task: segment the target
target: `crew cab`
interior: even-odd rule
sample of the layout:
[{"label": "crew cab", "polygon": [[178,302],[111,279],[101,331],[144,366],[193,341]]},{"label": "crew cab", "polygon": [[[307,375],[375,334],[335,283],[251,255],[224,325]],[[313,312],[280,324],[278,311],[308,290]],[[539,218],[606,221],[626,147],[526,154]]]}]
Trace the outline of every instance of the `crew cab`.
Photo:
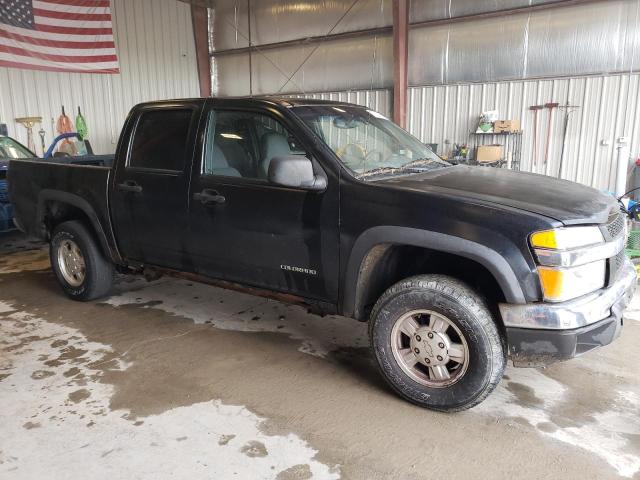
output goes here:
[{"label": "crew cab", "polygon": [[415,138],[378,113],[361,106],[321,100],[278,98],[211,98],[144,103],[133,108],[125,122],[114,159],[98,166],[12,161],[9,171],[9,185],[18,224],[24,232],[50,241],[51,265],[65,293],[73,299],[87,301],[109,294],[115,272],[186,275],[226,287],[306,305],[319,314],[335,314],[369,322],[371,346],[382,375],[399,395],[421,406],[444,411],[464,410],[483,401],[500,381],[509,356],[516,366],[542,366],[579,355],[616,339],[623,325],[622,312],[634,291],[637,274],[623,253],[627,224],[615,199],[588,187],[543,176],[493,168],[449,165]]}]

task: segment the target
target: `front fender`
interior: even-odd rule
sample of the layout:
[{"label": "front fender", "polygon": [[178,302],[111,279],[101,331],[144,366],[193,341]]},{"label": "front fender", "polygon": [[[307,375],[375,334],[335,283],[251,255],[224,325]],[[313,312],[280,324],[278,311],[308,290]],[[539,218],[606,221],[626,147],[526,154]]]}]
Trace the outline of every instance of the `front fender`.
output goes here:
[{"label": "front fender", "polygon": [[452,254],[472,260],[484,266],[494,277],[502,290],[507,302],[519,304],[526,303],[525,296],[517,276],[505,258],[493,249],[473,241],[451,235],[412,228],[393,226],[377,226],[367,230],[360,235],[354,244],[347,265],[343,293],[342,308],[343,315],[357,317],[362,312],[358,312],[358,281],[364,259],[372,249],[381,244],[404,245],[426,248],[436,251]]}]

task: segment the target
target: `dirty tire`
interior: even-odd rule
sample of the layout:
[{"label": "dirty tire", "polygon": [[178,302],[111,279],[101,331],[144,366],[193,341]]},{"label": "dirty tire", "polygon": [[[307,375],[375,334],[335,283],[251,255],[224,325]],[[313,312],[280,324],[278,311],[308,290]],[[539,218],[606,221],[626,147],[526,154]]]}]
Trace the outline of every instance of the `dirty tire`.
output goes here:
[{"label": "dirty tire", "polygon": [[[420,275],[403,280],[389,288],[380,298],[373,308],[369,325],[370,340],[379,369],[386,380],[399,395],[417,405],[434,410],[452,412],[468,409],[482,402],[493,390],[502,378],[506,364],[506,345],[483,297],[459,280],[442,275]],[[453,385],[438,387],[423,385],[407,374],[400,366],[393,354],[391,343],[394,324],[407,312],[421,309],[428,310],[447,317],[464,336],[468,347],[468,361],[465,373]]]},{"label": "dirty tire", "polygon": [[[102,297],[108,294],[112,286],[114,274],[113,264],[106,258],[92,233],[80,221],[67,221],[57,226],[53,232],[50,244],[50,259],[53,270],[65,294],[76,301],[88,301]],[[70,284],[65,278],[61,270],[58,252],[66,239],[75,243],[81,251],[85,266],[84,278],[81,284],[76,286]]]}]

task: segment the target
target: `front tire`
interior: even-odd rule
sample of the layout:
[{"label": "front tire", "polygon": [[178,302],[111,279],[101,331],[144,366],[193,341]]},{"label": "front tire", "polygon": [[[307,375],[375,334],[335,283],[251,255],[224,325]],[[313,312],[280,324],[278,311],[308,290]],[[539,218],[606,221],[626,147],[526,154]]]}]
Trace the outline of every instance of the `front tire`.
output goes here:
[{"label": "front tire", "polygon": [[493,390],[502,378],[506,363],[506,350],[502,336],[483,298],[464,283],[453,278],[441,275],[422,275],[403,280],[390,288],[384,293],[373,308],[369,331],[371,344],[380,370],[385,379],[400,396],[420,406],[435,410],[452,412],[468,409],[483,401]]},{"label": "front tire", "polygon": [[108,294],[112,286],[114,273],[113,265],[102,252],[92,234],[80,221],[68,221],[57,226],[53,233],[50,244],[50,259],[53,270],[65,294],[74,300],[87,301],[99,298]]}]

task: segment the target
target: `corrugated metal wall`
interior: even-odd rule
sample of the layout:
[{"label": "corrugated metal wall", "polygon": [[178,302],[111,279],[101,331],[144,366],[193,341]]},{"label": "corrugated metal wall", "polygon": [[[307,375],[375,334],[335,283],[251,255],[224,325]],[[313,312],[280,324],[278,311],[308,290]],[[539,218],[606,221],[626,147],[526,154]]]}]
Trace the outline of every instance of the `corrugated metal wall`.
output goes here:
[{"label": "corrugated metal wall", "polygon": [[469,133],[476,130],[479,113],[489,110],[498,110],[502,119],[521,119],[523,134],[522,170],[558,176],[563,136],[564,109],[556,109],[551,131],[549,159],[545,166],[544,156],[550,110],[544,109],[538,115],[538,156],[533,158],[534,132],[534,114],[528,107],[553,102],[580,106],[572,110],[569,119],[562,177],[601,189],[613,189],[615,182],[615,165],[620,138],[627,138],[632,156],[640,156],[640,74],[620,75],[453,85],[410,88],[408,129],[425,143],[438,143],[440,153],[448,153],[455,143],[468,143],[471,139]]},{"label": "corrugated metal wall", "polygon": [[392,83],[392,47],[390,34],[336,39],[321,44],[312,42],[261,49],[264,45],[325,35],[351,32],[391,25],[391,0],[268,0],[252,1],[250,15],[247,10],[248,2],[244,0],[218,0],[210,14],[211,50],[217,52],[246,48],[251,37],[251,44],[258,48],[251,55],[253,86],[249,86],[249,54],[245,51],[214,55],[212,72],[214,94],[222,95],[275,94],[364,89],[370,90],[390,87]]},{"label": "corrugated metal wall", "polygon": [[[14,122],[14,117],[41,116],[48,144],[54,136],[52,124],[60,114],[60,108],[63,104],[69,114],[75,114],[77,106],[81,107],[89,126],[89,138],[96,153],[110,153],[114,151],[121,126],[130,108],[137,103],[150,100],[199,96],[199,90],[190,5],[176,0],[112,0],[114,32],[121,72],[117,75],[107,75],[45,72],[0,68],[0,122],[8,124],[9,134],[26,144],[26,130]],[[39,137],[35,134],[39,153],[41,153]]]},{"label": "corrugated metal wall", "polygon": [[[409,81],[411,85],[422,85],[493,81],[593,74],[623,73],[640,69],[640,0],[608,0],[581,5],[570,5],[544,10],[417,27],[410,30]],[[448,1],[413,1],[412,20],[436,20],[479,13],[491,5],[496,10],[526,6],[529,2],[522,0],[502,0],[494,2]],[[449,16],[443,9],[448,2]],[[433,5],[433,10],[428,10],[428,5]]]}]

